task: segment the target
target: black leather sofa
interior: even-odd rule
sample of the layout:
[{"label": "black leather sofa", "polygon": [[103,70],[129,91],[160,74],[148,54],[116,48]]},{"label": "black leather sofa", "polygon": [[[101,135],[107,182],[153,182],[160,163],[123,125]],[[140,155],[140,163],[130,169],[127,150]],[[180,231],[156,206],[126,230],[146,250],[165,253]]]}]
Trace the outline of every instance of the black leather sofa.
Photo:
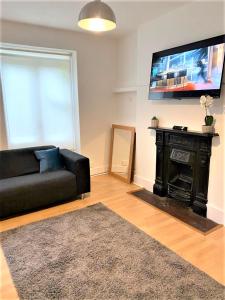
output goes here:
[{"label": "black leather sofa", "polygon": [[53,146],[44,146],[40,147],[35,147],[11,150],[0,151],[0,218],[6,218],[16,214],[20,214],[29,211],[56,204],[65,201],[75,199],[80,195],[90,192],[90,174],[89,159],[81,155],[65,149],[60,150],[60,154],[62,158],[65,167],[64,169],[45,173],[39,173],[39,162],[36,158],[34,152],[36,150],[42,150],[56,148]]}]

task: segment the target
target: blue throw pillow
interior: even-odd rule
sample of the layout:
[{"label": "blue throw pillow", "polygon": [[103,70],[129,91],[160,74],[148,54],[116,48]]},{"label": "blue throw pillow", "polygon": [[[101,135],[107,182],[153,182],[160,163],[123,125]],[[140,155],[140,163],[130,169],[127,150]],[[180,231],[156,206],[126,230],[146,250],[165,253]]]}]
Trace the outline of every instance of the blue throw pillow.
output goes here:
[{"label": "blue throw pillow", "polygon": [[62,160],[59,152],[59,148],[55,148],[51,149],[45,150],[34,151],[36,157],[40,162],[40,173],[42,173],[59,170],[64,168]]}]

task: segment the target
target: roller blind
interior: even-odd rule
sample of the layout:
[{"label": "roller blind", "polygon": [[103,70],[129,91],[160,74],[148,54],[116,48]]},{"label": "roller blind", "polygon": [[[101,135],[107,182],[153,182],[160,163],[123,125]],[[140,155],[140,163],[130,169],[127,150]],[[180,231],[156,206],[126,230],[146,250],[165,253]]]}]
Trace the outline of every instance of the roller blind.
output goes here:
[{"label": "roller blind", "polygon": [[77,83],[72,80],[71,69],[71,55],[67,55],[33,52],[31,51],[1,50],[1,74],[4,110],[7,134],[7,143],[9,148],[16,148],[21,147],[52,144],[57,146],[64,147],[75,150],[76,146],[75,138],[76,126],[74,109],[76,109],[73,99],[73,89],[77,89]]}]

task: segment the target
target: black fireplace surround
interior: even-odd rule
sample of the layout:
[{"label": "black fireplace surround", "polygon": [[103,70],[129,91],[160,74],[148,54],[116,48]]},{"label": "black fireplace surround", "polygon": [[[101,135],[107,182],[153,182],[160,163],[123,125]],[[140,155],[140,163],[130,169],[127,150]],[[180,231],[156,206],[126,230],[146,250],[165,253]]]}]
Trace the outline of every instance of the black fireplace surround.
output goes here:
[{"label": "black fireplace surround", "polygon": [[182,131],[165,128],[157,128],[149,127],[149,129],[156,129],[156,145],[157,149],[156,162],[156,174],[155,183],[153,189],[154,194],[161,196],[166,196],[175,199],[184,205],[191,207],[196,214],[206,217],[207,212],[207,202],[209,171],[211,151],[212,139],[214,136],[218,136],[218,134],[204,134],[199,132],[189,131]]}]

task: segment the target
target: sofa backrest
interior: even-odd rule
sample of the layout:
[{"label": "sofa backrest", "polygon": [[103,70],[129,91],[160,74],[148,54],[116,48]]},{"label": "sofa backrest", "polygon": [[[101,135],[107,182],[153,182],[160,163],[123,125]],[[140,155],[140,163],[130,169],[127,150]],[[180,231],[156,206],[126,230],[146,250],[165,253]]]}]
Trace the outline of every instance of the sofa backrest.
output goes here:
[{"label": "sofa backrest", "polygon": [[36,158],[34,151],[38,150],[42,150],[55,148],[55,146],[41,146],[37,147],[33,147],[17,149],[0,151],[0,179],[14,177],[28,174],[37,173],[39,172],[39,162]]}]

